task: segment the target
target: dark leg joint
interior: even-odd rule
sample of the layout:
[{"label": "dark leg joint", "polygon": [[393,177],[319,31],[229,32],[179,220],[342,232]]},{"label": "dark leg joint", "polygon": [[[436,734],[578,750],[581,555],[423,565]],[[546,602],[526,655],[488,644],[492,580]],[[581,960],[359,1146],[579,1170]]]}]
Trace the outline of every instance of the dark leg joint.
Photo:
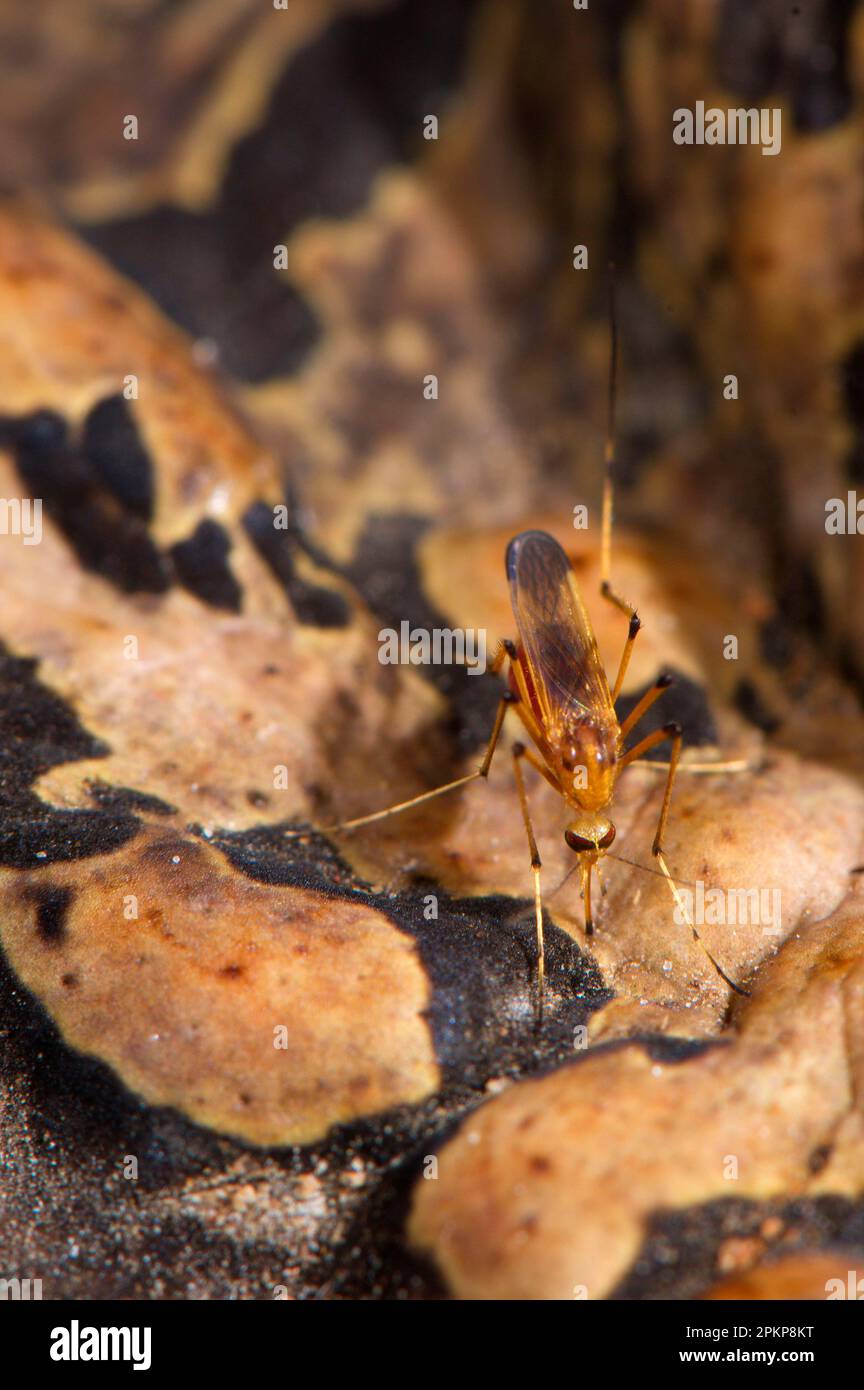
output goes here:
[{"label": "dark leg joint", "polygon": [[516,692],[508,690],[502,697],[502,700],[509,705],[514,705],[520,702],[520,695]]},{"label": "dark leg joint", "polygon": [[630,618],[629,631],[629,639],[634,640],[641,628],[641,620],[635,612]]},{"label": "dark leg joint", "polygon": [[682,733],[682,727],[680,723],[676,721],[672,721],[663,726],[663,733],[670,737],[679,737]]},{"label": "dark leg joint", "polygon": [[516,659],[517,655],[517,651],[515,643],[510,639],[503,639],[502,642],[503,647],[508,656],[512,659]]},{"label": "dark leg joint", "polygon": [[531,861],[531,865],[532,869],[540,869],[542,866],[542,862],[538,854],[534,854],[536,855],[532,855]]},{"label": "dark leg joint", "polygon": [[674,684],[674,676],[668,672],[663,672],[657,679],[656,684],[656,688],[660,689],[664,689],[668,688]]},{"label": "dark leg joint", "polygon": [[515,742],[512,747],[512,751],[514,758],[519,758],[525,755],[526,749],[524,744],[520,742]]}]

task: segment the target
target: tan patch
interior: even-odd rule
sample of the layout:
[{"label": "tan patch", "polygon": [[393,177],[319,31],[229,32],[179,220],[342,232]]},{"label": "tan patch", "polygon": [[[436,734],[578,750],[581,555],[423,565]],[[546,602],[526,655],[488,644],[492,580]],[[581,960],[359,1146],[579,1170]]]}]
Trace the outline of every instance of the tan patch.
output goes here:
[{"label": "tan patch", "polygon": [[[639,1047],[599,1053],[540,1080],[518,1083],[472,1116],[439,1155],[439,1181],[417,1185],[410,1225],[411,1241],[434,1255],[455,1294],[471,1298],[572,1298],[581,1285],[592,1299],[606,1296],[632,1265],[652,1214],[730,1196],[761,1198],[812,1191],[810,1156],[832,1141],[845,1120],[858,1114],[863,1080],[859,1042],[864,1004],[864,898],[858,889],[831,918],[800,932],[760,974],[754,998],[743,1005],[723,1044],[689,1061],[668,1065],[656,1063]],[[833,1174],[831,1159],[819,1175],[818,1190],[860,1192],[862,1171]]]},{"label": "tan patch", "polygon": [[164,545],[187,536],[204,516],[225,524],[236,521],[254,500],[281,501],[280,482],[275,461],[245,429],[213,377],[194,364],[188,338],[165,319],[142,292],[111,271],[98,256],[19,204],[0,204],[0,349],[3,359],[2,399],[4,413],[14,416],[45,408],[56,411],[76,425],[98,400],[123,391],[130,375],[137,377],[138,398],[128,401],[146,446],[155,460],[156,501],[153,538]]},{"label": "tan patch", "polygon": [[[107,1062],[130,1088],[152,1104],[174,1106],[194,1121],[259,1145],[306,1143],[321,1138],[332,1125],[422,1098],[437,1088],[438,1071],[424,1014],[428,984],[413,944],[378,911],[298,889],[261,886],[228,868],[214,850],[151,827],[116,855],[36,871],[0,874],[0,941],[18,978],[44,1003],[70,1046]],[[67,887],[72,895],[61,927],[46,939],[36,925],[37,904],[47,890]],[[285,1029],[285,1047],[275,1046],[277,1028]],[[131,893],[138,916],[129,919]]]},{"label": "tan patch", "polygon": [[[331,1124],[424,1095],[436,1086],[437,1069],[424,1020],[427,981],[410,943],[378,913],[298,889],[257,887],[183,834],[189,823],[231,831],[316,814],[320,801],[361,776],[377,754],[385,728],[401,775],[416,780],[414,745],[442,702],[417,675],[384,670],[377,660],[376,628],[345,584],[328,576],[319,579],[343,594],[355,621],[338,631],[297,625],[284,592],[236,523],[251,501],[281,495],[274,461],[245,430],[213,382],[193,363],[187,341],[136,291],[58,230],[10,208],[0,211],[0,305],[4,306],[2,412],[10,417],[47,406],[76,422],[132,370],[140,375],[137,421],[153,458],[159,492],[154,536],[163,546],[210,516],[224,524],[232,543],[230,563],[243,589],[243,613],[215,612],[178,587],[163,595],[124,594],[81,567],[46,512],[39,546],[4,535],[4,644],[38,662],[38,679],[67,703],[87,732],[109,744],[109,756],[50,767],[34,788],[47,805],[69,809],[92,807],[91,779],[144,792],[177,807],[176,815],[115,856],[54,866],[27,876],[6,872],[4,936],[11,964],[47,1007],[71,1045],[103,1057],[138,1094],[260,1144],[317,1139]],[[40,883],[72,889],[68,937],[49,948],[32,937],[33,904],[26,893]],[[146,852],[174,832],[182,872]],[[0,458],[0,494],[14,498],[21,484],[9,458]],[[272,1027],[282,1021],[298,1030],[288,1054],[272,1050]],[[141,896],[142,918],[132,925],[121,914],[126,891]]]},{"label": "tan patch", "polygon": [[[864,826],[864,793],[846,776],[789,754],[765,750],[763,737],[722,705],[717,712],[723,747],[685,753],[685,759],[749,758],[752,770],[735,775],[679,774],[666,835],[667,859],[678,882],[708,903],[700,933],[727,973],[741,982],[799,925],[828,915],[842,900]],[[568,812],[563,800],[531,769],[526,772],[532,819],[543,863],[543,900],[554,922],[588,947],[619,997],[593,1019],[592,1034],[606,1038],[648,1029],[696,1035],[717,1030],[730,993],[691,936],[650,853],[663,793],[665,768],[634,767],[624,772],[613,802],[617,841],[601,867],[609,896],[594,903],[597,931],[586,944],[576,875],[565,882],[576,861],[562,838]],[[410,813],[339,839],[340,850],[361,872],[388,883],[406,869],[431,877],[455,895],[509,894],[521,898],[531,893],[528,852],[513,779],[508,740],[524,735],[514,713],[488,780]],[[738,631],[742,646],[753,647],[752,620],[735,612],[731,597],[686,556],[673,562],[662,548],[629,540],[615,551],[621,590],[639,609],[644,621],[624,690],[642,686],[669,664],[712,689],[731,685],[737,663],[722,660],[723,633]],[[508,532],[436,531],[420,547],[425,590],[449,623],[486,630],[491,654],[498,639],[514,634],[503,561]],[[627,627],[623,616],[598,595],[597,548],[550,523],[571,555],[590,606],[607,671],[614,673]],[[350,814],[361,814],[407,794],[392,781],[376,795],[354,796]],[[717,889],[734,892],[716,912],[710,905]],[[452,775],[478,764],[476,758]]]}]

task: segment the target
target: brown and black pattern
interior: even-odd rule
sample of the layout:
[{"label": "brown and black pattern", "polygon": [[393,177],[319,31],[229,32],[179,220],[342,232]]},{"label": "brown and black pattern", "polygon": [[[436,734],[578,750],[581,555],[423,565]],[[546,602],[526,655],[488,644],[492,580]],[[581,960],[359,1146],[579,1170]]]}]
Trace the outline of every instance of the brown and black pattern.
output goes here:
[{"label": "brown and black pattern", "polygon": [[[756,1145],[765,1176],[728,1205],[683,1139],[666,1175],[632,1176],[621,1241],[605,1239],[602,1180],[580,1220],[599,1251],[597,1297],[698,1296],[718,1278],[729,1243],[750,1241],[753,1255],[861,1249],[860,1140],[844,1086],[843,1030],[862,1028],[861,917],[848,875],[864,859],[859,649],[853,541],[841,565],[812,542],[804,499],[860,479],[861,329],[854,304],[864,224],[855,215],[860,73],[850,7],[811,6],[795,26],[782,6],[718,6],[711,32],[659,1],[584,13],[517,0],[297,0],[287,9],[115,3],[46,4],[24,25],[14,4],[0,5],[8,79],[0,88],[0,496],[43,499],[42,543],[0,534],[0,1094],[3,1100],[0,1259],[40,1270],[46,1297],[273,1297],[436,1297],[484,1292],[441,1231],[456,1229],[511,1295],[545,1266],[542,1228],[514,1270],[475,1223],[464,1125],[534,1104],[532,1085],[562,1087],[562,1109],[621,1086],[635,1153],[660,1119],[642,1089],[653,1066],[674,1074],[683,1132],[709,1077],[750,1084],[760,1103],[740,1143]],[[572,530],[576,501],[597,515],[606,369],[605,262],[618,262],[622,340],[618,585],[638,601],[644,624],[621,710],[668,667],[680,675],[662,716],[681,718],[692,744],[751,759],[753,775],[678,786],[670,857],[683,880],[783,882],[783,938],[739,930],[717,949],[757,996],[739,1008],[670,927],[665,885],[632,864],[609,863],[609,895],[589,951],[555,797],[531,785],[547,895],[547,1018],[538,1034],[527,852],[505,752],[487,784],[338,841],[312,829],[416,794],[473,766],[487,738],[499,686],[457,668],[382,667],[377,658],[381,626],[474,626],[511,636],[502,555],[514,531],[542,525],[565,543],[593,610],[603,659],[614,666],[624,634],[597,603],[597,533]],[[759,179],[732,159],[674,165],[654,120],[659,96],[683,104],[703,76],[736,95],[789,103],[789,158]],[[618,840],[626,858],[648,866],[660,781],[649,771],[622,785]],[[772,1111],[788,1070],[812,1087],[813,1128],[790,1157]],[[501,1149],[501,1183],[554,1184],[568,1167],[538,1141],[525,1171]],[[804,249],[831,292],[820,315],[807,303]],[[724,417],[716,380],[740,371],[741,405]],[[758,988],[767,977],[789,1006],[782,1025]],[[771,240],[790,216],[801,217],[800,248]],[[814,34],[836,63],[810,71],[805,56]],[[677,241],[674,209],[692,209],[693,244]],[[807,1008],[820,1020],[820,1074],[808,1046]],[[441,1183],[422,1183],[423,1158],[441,1150]],[[566,1139],[597,1165],[588,1126]],[[590,246],[590,271],[572,270],[573,244]],[[740,634],[740,661],[722,659],[726,633]],[[120,137],[127,113],[139,116],[139,140]],[[422,139],[428,114],[439,116],[439,140]],[[444,1181],[450,1152],[462,1194]]]}]

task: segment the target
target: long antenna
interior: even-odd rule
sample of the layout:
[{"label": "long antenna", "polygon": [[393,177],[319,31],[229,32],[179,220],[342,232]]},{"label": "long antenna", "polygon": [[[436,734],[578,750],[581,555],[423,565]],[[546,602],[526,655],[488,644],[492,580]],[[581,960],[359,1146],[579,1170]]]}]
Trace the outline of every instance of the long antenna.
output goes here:
[{"label": "long antenna", "polygon": [[602,514],[601,568],[601,582],[608,585],[611,574],[611,541],[613,518],[613,471],[615,455],[618,337],[616,299],[615,265],[610,260],[608,268],[608,305],[610,340],[610,348],[608,382],[608,404],[604,459],[605,470],[604,475]]},{"label": "long antenna", "polygon": [[[693,938],[724,982],[739,996],[750,997],[750,991],[739,985],[729,976],[709,950],[694,924],[690,914],[678,891],[679,884],[695,887],[692,881],[673,877],[662,854],[658,855],[659,870],[626,858],[618,853],[607,851],[608,857],[632,867],[666,880],[684,924],[689,927]],[[580,866],[578,860],[551,892],[547,894],[547,901],[556,895]]]}]

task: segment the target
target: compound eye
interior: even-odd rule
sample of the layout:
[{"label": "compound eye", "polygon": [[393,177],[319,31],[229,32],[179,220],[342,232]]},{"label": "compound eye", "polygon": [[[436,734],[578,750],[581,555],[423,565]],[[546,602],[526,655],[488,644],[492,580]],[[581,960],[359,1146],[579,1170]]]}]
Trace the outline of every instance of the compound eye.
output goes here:
[{"label": "compound eye", "polygon": [[577,852],[591,851],[596,850],[597,846],[595,841],[583,837],[568,829],[565,832],[565,841],[571,849]]},{"label": "compound eye", "polygon": [[608,830],[600,840],[599,843],[599,848],[608,849],[614,841],[616,834],[616,829],[614,825],[610,823]]}]

